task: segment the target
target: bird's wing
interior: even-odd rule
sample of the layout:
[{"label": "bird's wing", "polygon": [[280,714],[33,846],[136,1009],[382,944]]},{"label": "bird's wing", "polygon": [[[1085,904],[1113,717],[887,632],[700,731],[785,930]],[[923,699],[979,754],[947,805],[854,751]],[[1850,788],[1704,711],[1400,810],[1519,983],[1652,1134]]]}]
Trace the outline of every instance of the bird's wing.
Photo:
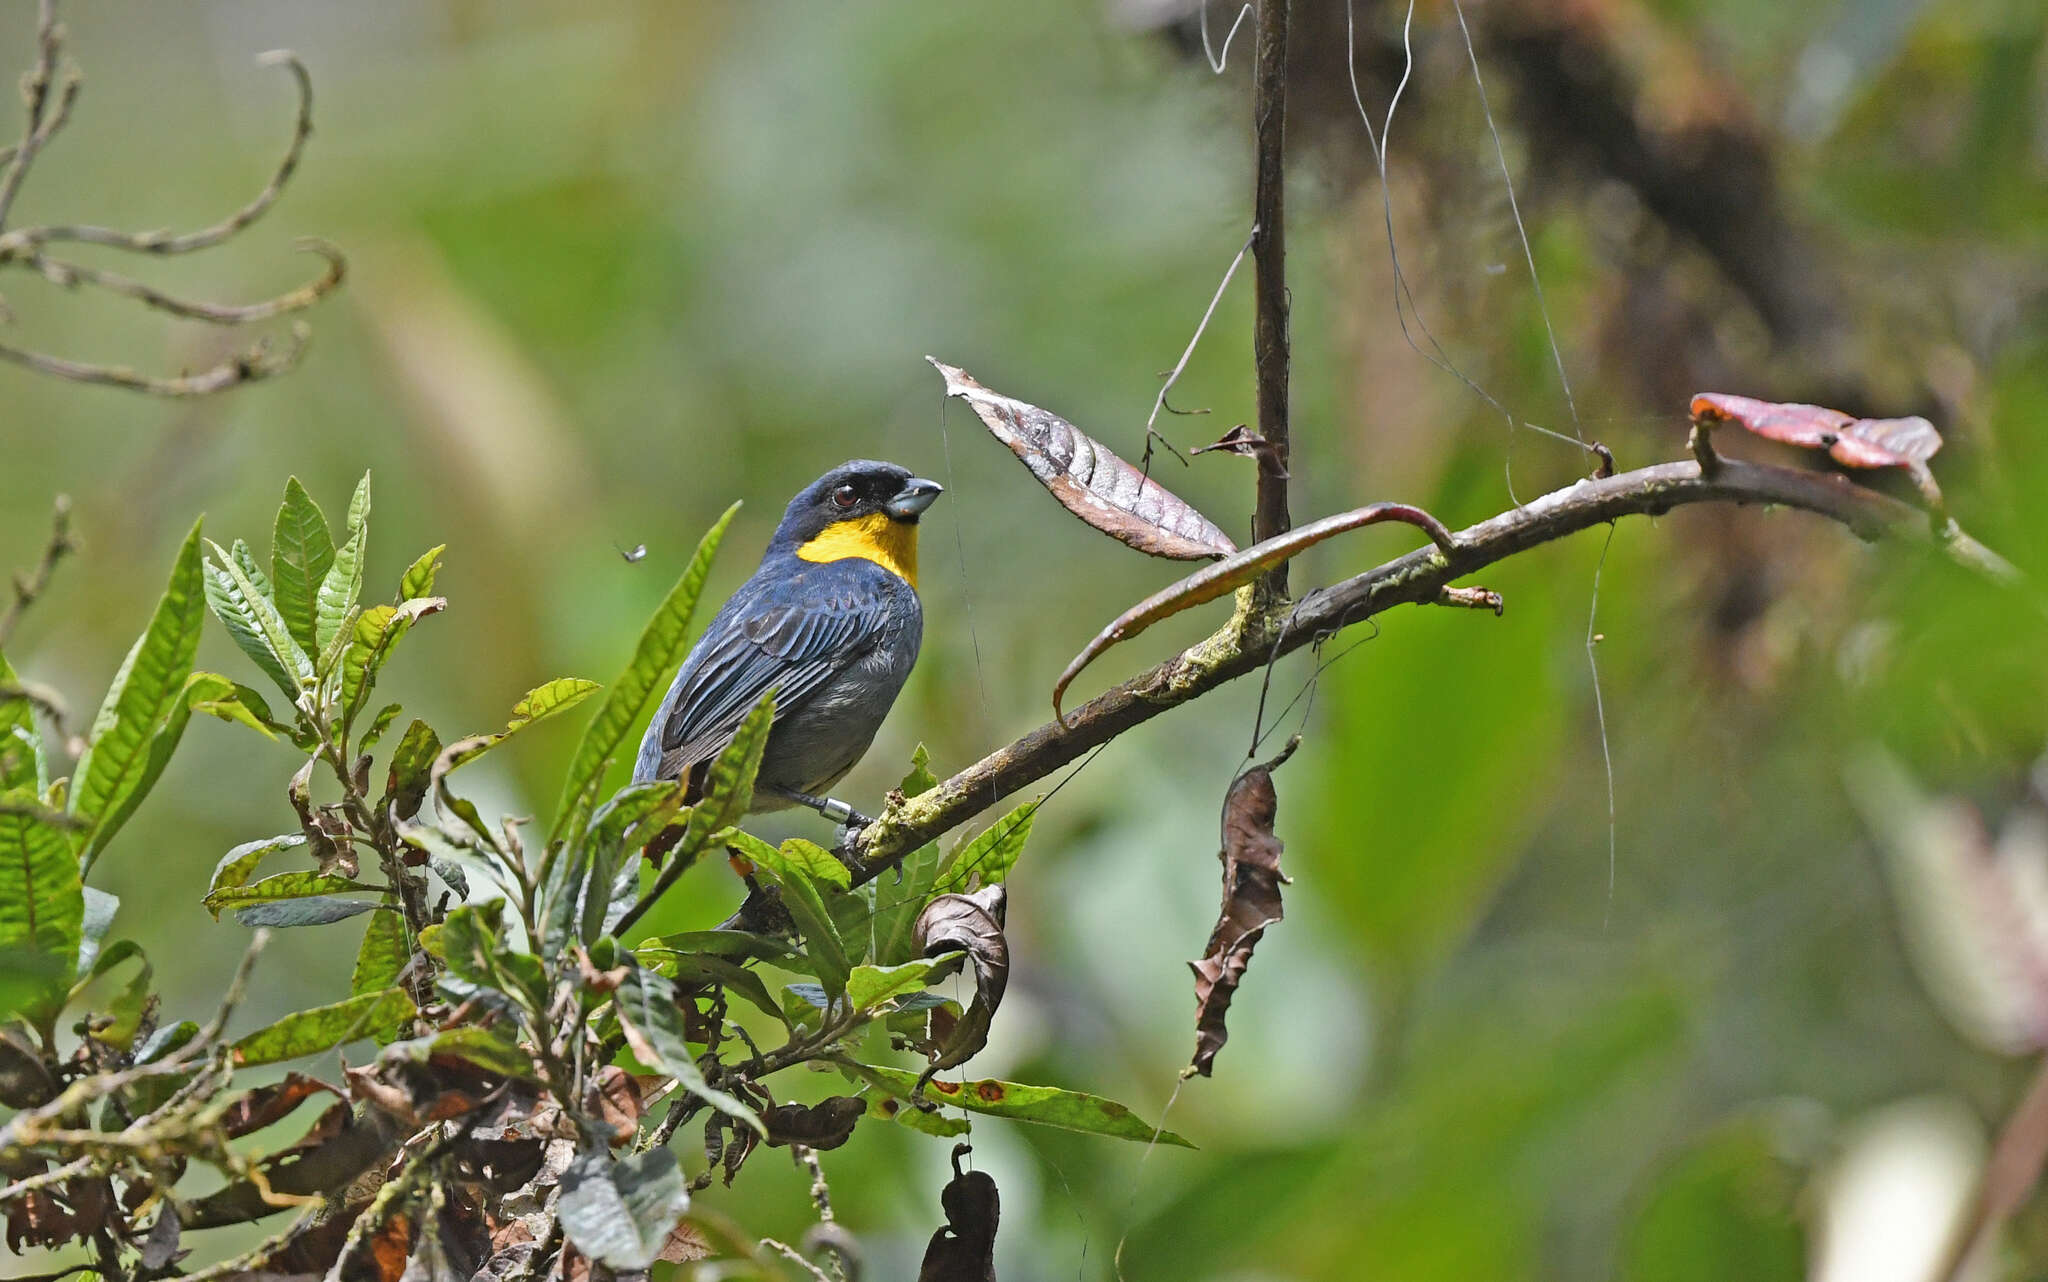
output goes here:
[{"label": "bird's wing", "polygon": [[756,603],[733,616],[726,627],[700,641],[700,649],[686,663],[661,732],[662,751],[656,778],[678,778],[696,763],[713,757],[731,738],[746,716],[770,690],[774,691],[779,712],[787,709],[874,647],[888,625],[885,602],[857,586],[847,586],[829,595]]}]

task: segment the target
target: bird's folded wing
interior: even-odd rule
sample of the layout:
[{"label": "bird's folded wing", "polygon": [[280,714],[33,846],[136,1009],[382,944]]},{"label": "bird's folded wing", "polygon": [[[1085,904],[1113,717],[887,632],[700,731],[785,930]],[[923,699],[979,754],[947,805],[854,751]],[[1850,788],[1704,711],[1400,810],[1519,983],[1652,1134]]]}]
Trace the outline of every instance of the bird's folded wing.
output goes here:
[{"label": "bird's folded wing", "polygon": [[729,741],[745,717],[771,689],[775,692],[778,712],[793,708],[807,695],[874,647],[886,626],[886,611],[875,601],[858,592],[842,598],[758,606],[703,652],[674,703],[664,734],[659,778],[676,778],[694,764],[712,757]]}]

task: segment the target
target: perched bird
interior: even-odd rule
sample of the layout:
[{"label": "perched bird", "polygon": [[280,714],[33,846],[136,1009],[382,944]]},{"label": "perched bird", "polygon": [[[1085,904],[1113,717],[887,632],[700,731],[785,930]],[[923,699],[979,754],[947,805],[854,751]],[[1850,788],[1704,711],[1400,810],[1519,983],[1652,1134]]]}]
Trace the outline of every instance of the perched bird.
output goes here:
[{"label": "perched bird", "polygon": [[894,464],[859,459],[836,467],[802,490],[789,504],[757,570],[721,608],[689,654],[642,740],[633,781],[682,779],[691,800],[702,790],[704,771],[767,692],[775,695],[774,717],[754,791],[755,811],[806,805],[834,822],[866,824],[867,818],[826,794],[867,751],[915,662],[922,636],[922,610],[915,588],[918,520],[943,488]]}]

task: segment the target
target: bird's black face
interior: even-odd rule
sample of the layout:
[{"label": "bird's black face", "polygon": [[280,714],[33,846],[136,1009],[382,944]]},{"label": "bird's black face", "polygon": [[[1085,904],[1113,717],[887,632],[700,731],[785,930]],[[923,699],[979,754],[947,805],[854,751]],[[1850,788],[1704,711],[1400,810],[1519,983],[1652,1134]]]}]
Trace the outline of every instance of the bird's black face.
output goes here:
[{"label": "bird's black face", "polygon": [[777,531],[777,540],[806,545],[835,526],[851,521],[880,532],[883,522],[913,525],[941,492],[942,487],[891,463],[857,459],[833,469],[804,489],[791,502]]}]

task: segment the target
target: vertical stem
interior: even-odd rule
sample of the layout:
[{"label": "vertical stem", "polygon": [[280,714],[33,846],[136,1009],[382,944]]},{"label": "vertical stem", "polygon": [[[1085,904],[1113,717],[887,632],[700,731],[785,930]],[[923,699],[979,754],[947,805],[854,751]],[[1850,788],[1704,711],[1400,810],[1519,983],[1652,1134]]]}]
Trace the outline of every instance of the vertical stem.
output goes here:
[{"label": "vertical stem", "polygon": [[[1291,528],[1288,495],[1289,422],[1290,304],[1285,278],[1284,179],[1287,56],[1290,0],[1260,0],[1257,17],[1254,105],[1256,144],[1253,250],[1256,274],[1254,343],[1259,434],[1275,447],[1260,453],[1253,540],[1266,540]],[[1284,562],[1261,579],[1260,594],[1269,604],[1287,597],[1288,571]]]}]

